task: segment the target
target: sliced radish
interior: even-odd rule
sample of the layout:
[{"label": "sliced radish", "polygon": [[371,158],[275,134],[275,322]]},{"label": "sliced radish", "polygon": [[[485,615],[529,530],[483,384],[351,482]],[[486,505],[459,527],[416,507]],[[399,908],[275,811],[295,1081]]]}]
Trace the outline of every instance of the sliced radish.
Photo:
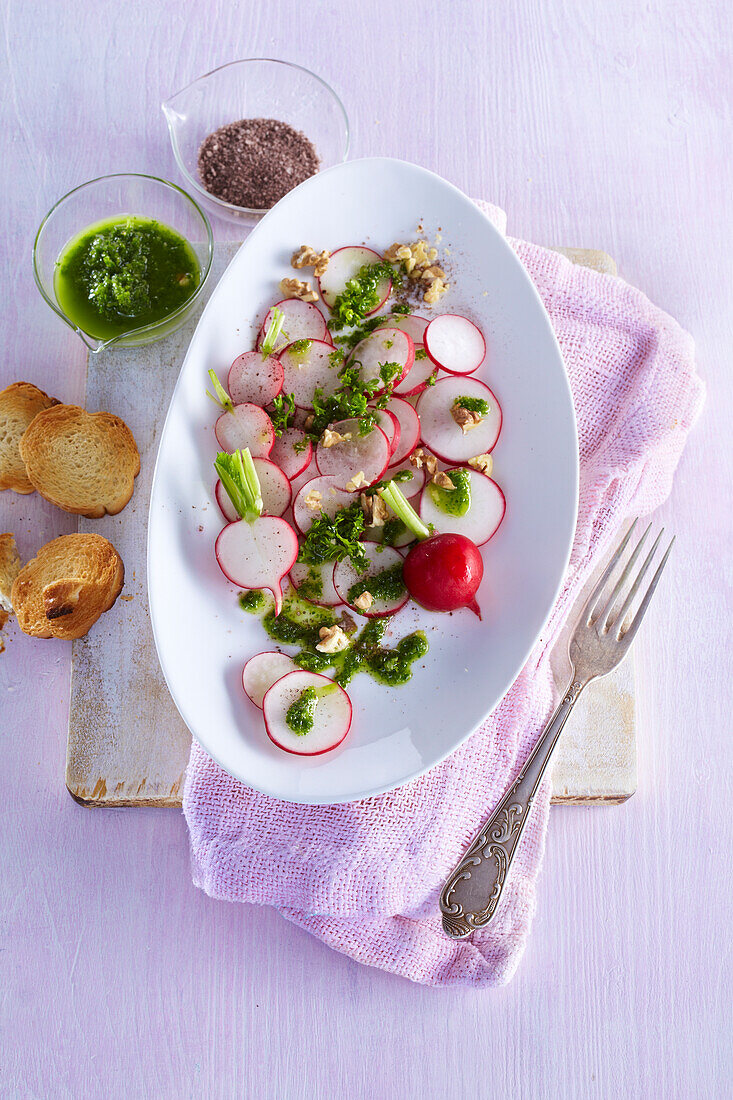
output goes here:
[{"label": "sliced radish", "polygon": [[280,437],[274,437],[274,442],[269,457],[272,462],[276,463],[285,475],[291,481],[307,468],[313,457],[313,449],[311,441],[304,432],[297,428],[292,427],[284,429]]},{"label": "sliced radish", "polygon": [[332,607],[340,605],[343,601],[334,586],[333,580],[334,562],[326,562],[315,565],[308,565],[296,562],[290,570],[290,580],[294,588],[299,590],[304,586],[301,595],[311,603],[326,607]]},{"label": "sliced radish", "polygon": [[276,396],[281,392],[283,384],[283,369],[279,361],[273,356],[264,358],[257,351],[243,353],[234,360],[228,374],[227,387],[233,404],[252,403],[263,407],[271,403]]},{"label": "sliced radish", "polygon": [[381,477],[389,461],[389,443],[383,431],[376,426],[364,435],[359,435],[359,421],[354,418],[334,423],[332,430],[342,436],[343,440],[330,447],[326,447],[320,441],[316,450],[316,459],[320,473],[332,475],[339,488],[346,489],[347,484],[360,472],[365,479],[367,485],[371,485]]},{"label": "sliced radish", "polygon": [[350,602],[348,596],[349,590],[359,582],[371,578],[403,562],[402,555],[395,549],[389,546],[378,546],[368,542],[364,544],[369,563],[366,571],[358,572],[348,559],[336,563],[333,570],[335,588],[342,600],[355,611],[370,618],[391,615],[405,605],[409,597],[405,587],[400,596],[392,599],[374,599],[369,609],[360,609]]},{"label": "sliced radish", "polygon": [[238,520],[225,526],[218,536],[215,545],[216,558],[223,573],[234,584],[243,589],[266,589],[273,593],[275,604],[275,615],[279,614],[282,607],[282,581],[295,562],[298,552],[298,541],[296,533],[286,521],[280,518],[263,516],[251,522]]},{"label": "sliced radish", "polygon": [[234,405],[233,410],[224,412],[217,420],[215,426],[215,435],[222,449],[230,453],[248,448],[253,457],[268,457],[272,449],[275,439],[273,426],[266,412],[257,405],[250,403]]},{"label": "sliced radish", "polygon": [[275,304],[268,312],[264,320],[256,341],[256,349],[259,350],[273,319],[273,309],[279,309],[284,315],[282,331],[278,343],[279,349],[296,340],[309,338],[330,341],[330,337],[325,319],[320,311],[314,304],[296,299],[285,299]]},{"label": "sliced radish", "polygon": [[390,448],[390,460],[399,444],[400,434],[400,425],[396,415],[385,409],[374,410],[378,427],[382,430],[387,437]]},{"label": "sliced radish", "polygon": [[422,346],[424,342],[424,333],[426,328],[429,323],[427,319],[416,315],[409,314],[400,316],[390,315],[387,319],[388,324],[405,332],[410,336],[416,346]]},{"label": "sliced radish", "polygon": [[399,435],[393,449],[390,459],[390,466],[396,466],[403,462],[416,447],[420,437],[420,421],[415,409],[403,399],[392,397],[385,409],[397,420],[399,427]]},{"label": "sliced radish", "polygon": [[468,319],[459,315],[445,314],[433,319],[428,325],[424,334],[424,345],[430,359],[438,366],[453,374],[471,374],[480,367],[486,357],[486,343],[481,331]]},{"label": "sliced radish", "polygon": [[[356,276],[363,266],[382,262],[381,256],[372,250],[363,246],[345,246],[331,253],[327,270],[318,280],[321,297],[328,307],[332,309],[338,296],[344,291],[347,282]],[[392,284],[390,278],[383,278],[377,289],[380,300],[371,312],[375,312],[386,300],[390,293]]]},{"label": "sliced radish", "polygon": [[[253,462],[258,475],[263,503],[262,515],[282,516],[290,505],[291,497],[290,483],[278,466],[268,459],[254,458]],[[229,523],[236,521],[239,517],[229,497],[220,480],[215,485],[215,497],[222,513]]]},{"label": "sliced radish", "polygon": [[297,667],[291,657],[278,651],[267,651],[256,654],[245,663],[242,675],[243,689],[253,704],[262,710],[264,696],[272,685],[281,678],[291,672],[296,671]]},{"label": "sliced radish", "polygon": [[[353,502],[355,498],[353,493],[339,487],[334,476],[318,476],[307,482],[300,488],[293,502],[293,512],[295,524],[303,535],[307,532],[316,518],[322,515],[326,515],[331,518],[339,511]],[[306,501],[310,495],[317,507],[310,507]],[[316,494],[314,498],[311,494]]]},{"label": "sliced radish", "polygon": [[409,500],[421,492],[425,484],[426,476],[424,467],[417,468],[412,465],[408,458],[394,466],[390,466],[384,474],[385,479],[392,478],[399,472],[406,471],[412,473],[412,478],[404,482],[397,482],[404,496]]},{"label": "sliced radish", "polygon": [[[352,716],[352,706],[348,695],[339,685],[320,674],[302,670],[289,673],[273,684],[264,697],[263,710],[266,731],[272,742],[284,751],[298,755],[309,756],[320,755],[337,747],[345,738],[350,728]],[[303,735],[298,735],[291,730],[287,722],[287,714],[291,705],[299,700],[306,688],[314,688],[318,695],[315,708],[313,729]]]},{"label": "sliced radish", "polygon": [[[368,543],[384,544],[384,527],[370,525],[364,529],[361,540]],[[389,545],[398,548],[402,548],[411,545],[417,537],[405,526],[404,531],[390,542]]]},{"label": "sliced radish", "polygon": [[322,389],[325,396],[331,396],[340,385],[339,368],[332,363],[330,357],[333,352],[333,346],[323,341],[312,339],[305,351],[299,351],[290,344],[279,355],[284,375],[283,386],[284,393],[293,393],[296,405],[301,409],[312,409],[314,393],[317,387]]},{"label": "sliced radish", "polygon": [[315,459],[315,453],[313,452],[311,460],[305,470],[298,474],[291,479],[291,488],[292,500],[294,501],[301,487],[308,481],[319,476],[318,468]]},{"label": "sliced radish", "polygon": [[425,389],[429,378],[438,372],[436,366],[429,358],[415,359],[410,370],[398,385],[393,389],[393,393],[404,398],[417,395]]},{"label": "sliced radish", "polygon": [[[504,494],[497,484],[489,477],[472,469],[466,469],[470,483],[471,505],[463,516],[451,516],[436,505],[432,496],[430,483],[427,484],[421,495],[419,510],[420,517],[426,525],[432,524],[437,532],[443,533],[450,532],[464,535],[477,545],[482,545],[494,535],[504,516],[506,505]],[[447,468],[446,473],[450,476],[453,471]]]},{"label": "sliced radish", "polygon": [[[492,451],[500,434],[502,419],[501,409],[495,396],[487,386],[475,379],[463,377],[445,377],[422,393],[417,404],[417,412],[420,419],[422,441],[437,457],[448,463],[464,463],[473,456]],[[484,399],[489,405],[489,412],[473,429],[465,433],[454,420],[451,411],[455,400],[462,396]]]},{"label": "sliced radish", "polygon": [[[415,347],[409,335],[394,327],[386,327],[375,330],[357,344],[351,353],[348,360],[349,365],[360,364],[361,376],[364,382],[381,381],[380,369],[384,364],[393,363],[399,367],[399,371],[392,380],[395,387],[403,380],[410,370],[414,361]],[[375,391],[374,396],[384,391],[385,385],[381,384],[379,389]]]}]

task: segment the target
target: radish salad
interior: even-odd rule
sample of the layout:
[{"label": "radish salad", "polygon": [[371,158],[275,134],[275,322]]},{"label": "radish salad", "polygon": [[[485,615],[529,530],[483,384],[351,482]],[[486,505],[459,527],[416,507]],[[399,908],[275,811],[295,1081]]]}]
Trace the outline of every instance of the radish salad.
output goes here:
[{"label": "radish salad", "polygon": [[505,512],[504,494],[492,477],[492,452],[501,431],[502,413],[495,394],[474,375],[486,360],[485,334],[468,318],[457,314],[423,315],[450,289],[436,249],[422,240],[409,244],[394,243],[382,256],[361,244],[320,252],[303,245],[291,259],[295,269],[312,268],[317,289],[306,279],[287,277],[279,284],[283,297],[266,312],[253,350],[242,352],[230,366],[225,385],[212,369],[210,395],[218,406],[215,499],[226,521],[215,542],[216,559],[226,578],[239,588],[242,609],[258,615],[272,642],[295,650],[265,649],[246,662],[241,676],[244,693],[262,712],[266,734],[279,749],[299,755],[318,755],[339,746],[351,727],[352,705],[345,687],[361,671],[390,687],[407,682],[429,645],[419,630],[386,645],[386,633],[396,634],[394,618],[411,599],[431,611],[469,611],[482,617],[475,597],[484,573],[479,547],[495,535]]}]

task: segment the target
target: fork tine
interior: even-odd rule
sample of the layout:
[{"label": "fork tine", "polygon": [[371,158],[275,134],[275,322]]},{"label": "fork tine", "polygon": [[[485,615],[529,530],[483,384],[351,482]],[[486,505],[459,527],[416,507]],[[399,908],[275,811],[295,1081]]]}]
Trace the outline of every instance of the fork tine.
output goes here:
[{"label": "fork tine", "polygon": [[635,518],[629,528],[587,599],[580,616],[580,620],[588,623],[603,591],[604,587],[625,549],[638,522],[638,518]]},{"label": "fork tine", "polygon": [[622,635],[620,640],[628,646],[633,640],[649,605],[663,570],[671,552],[676,537],[673,537],[649,585],[642,601],[627,631]]},{"label": "fork tine", "polygon": [[650,523],[639,540],[615,585],[605,606],[599,615],[595,627],[602,633],[608,628],[614,605],[621,593],[630,575],[634,565],[643,547],[651,527]]},{"label": "fork tine", "polygon": [[616,618],[614,625],[616,628],[616,637],[619,638],[624,621],[642,581],[653,559],[664,532],[664,528],[662,528],[654,542],[636,577],[632,586]]}]

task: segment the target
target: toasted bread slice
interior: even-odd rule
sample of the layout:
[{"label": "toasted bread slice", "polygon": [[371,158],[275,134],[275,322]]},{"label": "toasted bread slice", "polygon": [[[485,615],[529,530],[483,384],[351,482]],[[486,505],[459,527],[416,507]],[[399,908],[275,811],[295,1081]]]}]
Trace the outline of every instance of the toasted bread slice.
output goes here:
[{"label": "toasted bread slice", "polygon": [[140,471],[139,453],[132,434],[123,419],[106,412],[89,413],[75,405],[57,405],[38,414],[27,429],[20,442],[20,451],[30,481],[42,496],[65,511],[93,518],[120,512],[128,502],[133,492],[134,479]]},{"label": "toasted bread slice", "polygon": [[33,384],[25,382],[16,382],[0,391],[0,490],[11,489],[22,494],[30,494],[35,490],[27,475],[25,465],[19,450],[20,439],[29,425],[38,413],[58,403]]},{"label": "toasted bread slice", "polygon": [[118,553],[108,540],[97,534],[70,534],[54,539],[39,550],[37,555],[20,570],[12,586],[11,599],[21,630],[27,634],[44,638],[76,639],[85,635],[101,614],[111,608],[122,589],[124,578],[124,566]]},{"label": "toasted bread slice", "polygon": [[4,627],[12,610],[11,593],[12,585],[21,567],[21,564],[14,537],[11,533],[1,533],[0,538],[0,630]]}]

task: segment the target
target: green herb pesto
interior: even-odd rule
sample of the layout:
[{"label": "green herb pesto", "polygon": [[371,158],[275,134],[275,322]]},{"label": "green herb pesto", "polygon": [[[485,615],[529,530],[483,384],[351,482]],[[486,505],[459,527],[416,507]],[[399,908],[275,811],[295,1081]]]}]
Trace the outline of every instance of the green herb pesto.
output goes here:
[{"label": "green herb pesto", "polygon": [[464,468],[459,468],[445,471],[454,485],[454,489],[443,489],[432,482],[428,484],[428,493],[435,506],[447,514],[458,517],[465,515],[470,510],[471,502],[470,472]]},{"label": "green herb pesto", "polygon": [[264,608],[266,601],[264,593],[258,589],[253,589],[245,592],[241,592],[238,598],[239,606],[243,610],[253,614],[258,614]]},{"label": "green herb pesto", "polygon": [[393,545],[397,539],[404,535],[407,529],[406,526],[400,518],[395,516],[387,520],[384,526],[383,531],[384,543],[388,545]]},{"label": "green herb pesto", "polygon": [[402,562],[399,562],[389,568],[381,571],[371,577],[362,579],[350,587],[348,591],[348,600],[350,604],[365,592],[369,592],[375,601],[389,601],[399,599],[405,591]]},{"label": "green herb pesto", "polygon": [[434,386],[437,381],[437,370],[427,378],[425,382],[425,386]]},{"label": "green herb pesto", "polygon": [[386,278],[392,280],[394,286],[401,285],[401,276],[392,264],[386,261],[363,266],[352,279],[348,280],[343,292],[337,296],[332,311],[333,315],[328,324],[330,329],[338,331],[345,326],[357,324],[379,306],[381,298],[378,289],[381,282]]},{"label": "green herb pesto", "polygon": [[299,360],[303,360],[312,346],[312,339],[304,338],[292,342],[289,348],[289,353]]},{"label": "green herb pesto", "polygon": [[107,339],[162,320],[177,310],[193,295],[200,282],[200,266],[191,245],[173,229],[159,222],[141,217],[121,216],[87,227],[67,244],[57,260],[54,278],[54,288],[60,307],[83,330],[100,339]]},{"label": "green herb pesto", "polygon": [[290,645],[295,645],[315,650],[315,645],[320,641],[319,631],[322,626],[333,626],[336,620],[329,610],[311,604],[298,593],[291,589],[286,593],[280,615],[275,616],[274,609],[267,613],[262,620],[265,630],[273,640]]},{"label": "green herb pesto", "polygon": [[454,402],[454,406],[459,407],[471,412],[475,412],[482,416],[486,416],[489,411],[489,404],[485,399],[467,396],[458,396]]},{"label": "green herb pesto", "polygon": [[427,353],[424,347],[417,347],[415,351],[415,361],[427,359]]},{"label": "green herb pesto", "polygon": [[315,568],[310,568],[305,577],[298,586],[298,591],[303,598],[309,601],[319,600],[317,599],[323,595],[323,582],[321,574]]},{"label": "green herb pesto", "polygon": [[412,676],[412,664],[426,654],[429,648],[424,632],[416,632],[405,637],[393,648],[381,646],[388,622],[387,618],[374,618],[366,625],[350,648],[340,655],[340,665],[335,677],[336,681],[343,686],[349,683],[356,673],[364,671],[380,682],[390,686],[397,686],[408,682]]},{"label": "green herb pesto", "polygon": [[304,736],[313,729],[318,696],[315,688],[311,686],[303,690],[298,699],[291,704],[286,713],[286,723],[293,733],[299,736]]},{"label": "green herb pesto", "polygon": [[332,517],[322,513],[313,522],[301,544],[297,561],[302,564],[317,565],[327,561],[342,561],[348,557],[356,571],[363,571],[367,565],[367,559],[363,544],[358,540],[364,529],[364,516],[360,503],[356,502],[346,508],[340,510]]}]

